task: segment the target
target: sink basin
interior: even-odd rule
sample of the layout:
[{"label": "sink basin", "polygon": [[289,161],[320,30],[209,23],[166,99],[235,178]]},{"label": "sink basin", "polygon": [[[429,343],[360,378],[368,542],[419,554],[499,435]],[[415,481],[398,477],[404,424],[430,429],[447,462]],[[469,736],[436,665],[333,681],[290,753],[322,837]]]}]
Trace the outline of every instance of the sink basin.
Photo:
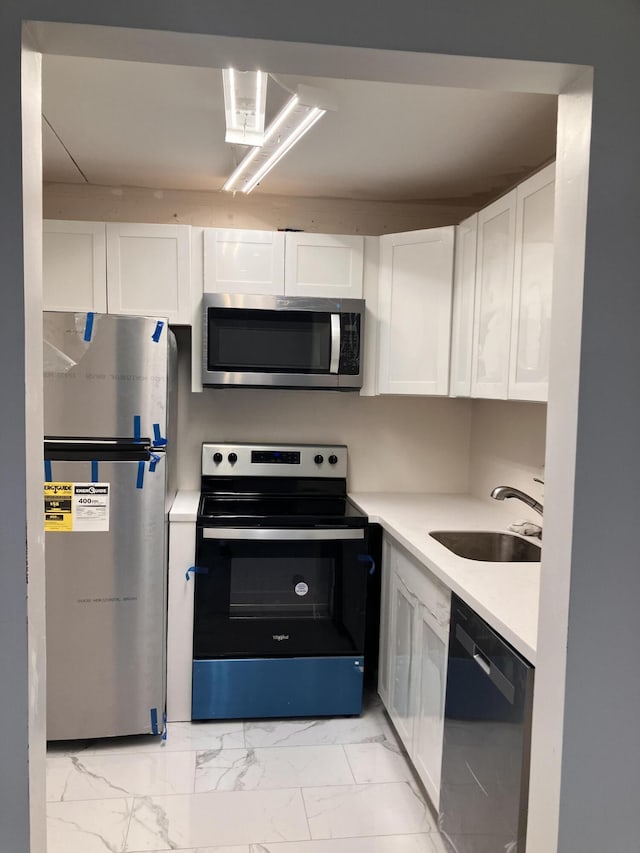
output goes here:
[{"label": "sink basin", "polygon": [[458,556],[473,560],[495,562],[536,562],[540,560],[541,548],[537,545],[520,537],[505,533],[488,531],[434,531],[428,534]]}]

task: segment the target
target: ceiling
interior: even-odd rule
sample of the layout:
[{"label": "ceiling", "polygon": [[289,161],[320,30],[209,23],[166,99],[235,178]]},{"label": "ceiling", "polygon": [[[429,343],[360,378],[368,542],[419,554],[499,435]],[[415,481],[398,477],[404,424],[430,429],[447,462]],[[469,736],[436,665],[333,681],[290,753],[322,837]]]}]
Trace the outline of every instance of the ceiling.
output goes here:
[{"label": "ceiling", "polygon": [[[314,197],[486,204],[554,157],[557,101],[556,96],[324,78],[277,76],[268,83],[267,123],[289,97],[300,82],[325,89],[336,104],[255,189],[253,193]],[[247,149],[224,142],[225,123],[221,72],[214,69],[48,55],[43,56],[43,144],[45,181],[99,185],[218,191]]]}]

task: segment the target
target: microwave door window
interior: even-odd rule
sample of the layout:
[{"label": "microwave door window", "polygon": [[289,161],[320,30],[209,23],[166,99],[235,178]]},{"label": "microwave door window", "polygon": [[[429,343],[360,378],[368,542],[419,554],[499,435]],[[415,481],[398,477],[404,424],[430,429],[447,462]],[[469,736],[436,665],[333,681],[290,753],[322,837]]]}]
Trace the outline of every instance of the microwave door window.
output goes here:
[{"label": "microwave door window", "polygon": [[288,312],[224,308],[220,309],[210,308],[208,316],[209,336],[208,369],[212,371],[295,373],[327,373],[330,367],[331,355],[331,314],[318,312]]}]

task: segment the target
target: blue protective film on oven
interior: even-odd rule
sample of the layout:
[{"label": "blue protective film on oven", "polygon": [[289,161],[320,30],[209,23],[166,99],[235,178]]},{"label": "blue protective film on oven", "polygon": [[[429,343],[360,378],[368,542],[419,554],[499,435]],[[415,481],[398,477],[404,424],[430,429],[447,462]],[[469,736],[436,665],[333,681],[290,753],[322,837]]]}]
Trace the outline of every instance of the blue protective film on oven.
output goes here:
[{"label": "blue protective film on oven", "polygon": [[343,657],[326,657],[193,660],[192,719],[209,719],[275,717],[335,716],[360,714],[362,709],[364,656],[347,656]]}]

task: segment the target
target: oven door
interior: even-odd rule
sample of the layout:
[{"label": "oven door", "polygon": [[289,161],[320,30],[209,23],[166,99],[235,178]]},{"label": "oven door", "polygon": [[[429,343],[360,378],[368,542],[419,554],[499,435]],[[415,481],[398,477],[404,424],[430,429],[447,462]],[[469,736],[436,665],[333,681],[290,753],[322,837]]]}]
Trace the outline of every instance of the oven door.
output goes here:
[{"label": "oven door", "polygon": [[364,650],[367,574],[368,566],[365,528],[310,529],[254,528],[199,528],[197,538],[197,573],[195,577],[194,660],[205,659],[361,655]]}]

